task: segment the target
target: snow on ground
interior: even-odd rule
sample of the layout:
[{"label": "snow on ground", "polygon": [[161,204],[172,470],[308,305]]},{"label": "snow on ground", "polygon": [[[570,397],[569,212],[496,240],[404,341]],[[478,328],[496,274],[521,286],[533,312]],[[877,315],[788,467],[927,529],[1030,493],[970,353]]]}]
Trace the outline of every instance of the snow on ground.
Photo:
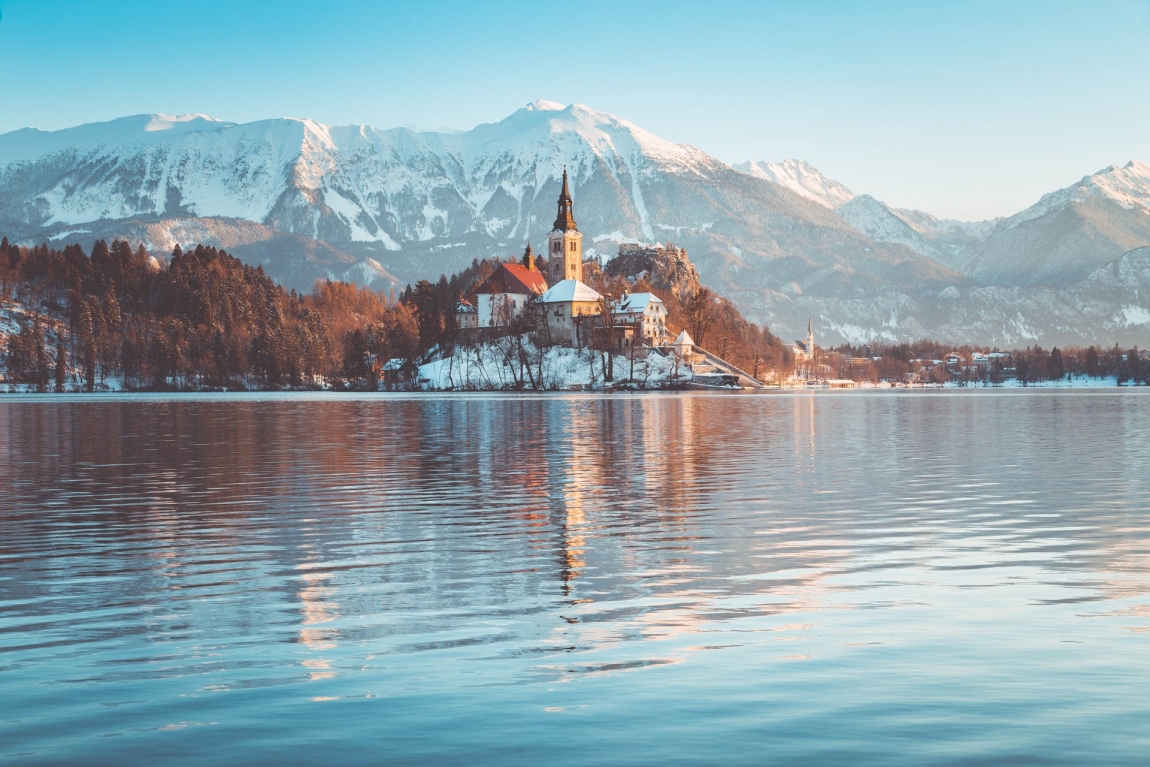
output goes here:
[{"label": "snow on ground", "polygon": [[[422,387],[429,390],[567,389],[605,387],[604,357],[600,352],[556,346],[540,350],[524,339],[522,363],[514,338],[506,338],[470,347],[458,347],[452,355],[420,366],[418,376]],[[651,352],[641,359],[637,353],[634,363],[634,381],[639,385],[651,388],[660,388],[691,379],[689,368],[674,355]],[[613,385],[631,377],[632,363],[628,356],[616,354],[612,356]]]},{"label": "snow on ground", "polygon": [[857,382],[857,388],[928,389],[1016,389],[1032,388],[1055,389],[1067,389],[1090,388],[1094,389],[1113,388],[1118,386],[1116,376],[1090,377],[1083,375],[1049,381],[1034,382],[1026,384],[1017,379],[1009,379],[997,384],[984,383],[980,381],[965,384],[955,381],[944,383],[932,383],[894,384],[887,382]]}]

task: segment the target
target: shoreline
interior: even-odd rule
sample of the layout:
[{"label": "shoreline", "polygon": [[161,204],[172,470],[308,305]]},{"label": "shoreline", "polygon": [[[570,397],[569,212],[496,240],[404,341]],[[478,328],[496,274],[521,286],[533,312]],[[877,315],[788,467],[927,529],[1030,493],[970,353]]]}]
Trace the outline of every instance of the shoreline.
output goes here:
[{"label": "shoreline", "polygon": [[0,384],[0,401],[9,398],[31,399],[44,398],[92,399],[213,397],[241,399],[245,397],[265,398],[328,397],[338,398],[409,397],[429,398],[442,397],[509,395],[530,396],[593,396],[674,395],[744,395],[881,393],[976,392],[1103,392],[1150,391],[1150,386],[1129,382],[1118,384],[1115,378],[1081,378],[1068,380],[1048,381],[1024,384],[1015,380],[995,384],[971,383],[963,384],[958,382],[901,384],[857,382],[851,388],[793,382],[782,384],[767,384],[761,389],[693,386],[689,384],[664,387],[635,387],[629,386],[561,389],[505,388],[357,390],[339,390],[327,388],[303,389],[134,389],[106,388],[93,391],[36,391],[33,385]]}]

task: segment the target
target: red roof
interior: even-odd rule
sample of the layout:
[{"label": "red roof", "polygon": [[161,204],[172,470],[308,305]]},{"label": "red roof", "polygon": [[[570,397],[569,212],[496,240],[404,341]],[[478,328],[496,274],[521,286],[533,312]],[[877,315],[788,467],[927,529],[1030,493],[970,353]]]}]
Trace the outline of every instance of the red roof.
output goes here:
[{"label": "red roof", "polygon": [[548,286],[546,280],[538,269],[528,269],[523,265],[515,263],[504,263],[477,289],[476,293],[494,294],[509,293],[533,295],[538,295],[545,291]]}]

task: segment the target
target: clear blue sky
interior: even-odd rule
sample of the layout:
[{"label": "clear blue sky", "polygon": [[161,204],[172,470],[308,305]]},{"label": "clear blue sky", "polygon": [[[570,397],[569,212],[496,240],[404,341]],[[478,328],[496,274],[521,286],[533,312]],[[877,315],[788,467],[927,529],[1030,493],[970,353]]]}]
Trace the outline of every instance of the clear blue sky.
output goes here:
[{"label": "clear blue sky", "polygon": [[801,157],[853,188],[894,204],[967,219],[1013,213],[1050,191],[1112,163],[1150,159],[1150,0],[1059,2],[599,2],[369,2],[357,0],[0,0],[0,132],[28,126],[50,129],[144,112],[200,112],[236,122],[290,115],[339,124],[464,128],[498,120],[533,99],[583,103],[622,116],[670,140],[693,144],[726,161]]}]

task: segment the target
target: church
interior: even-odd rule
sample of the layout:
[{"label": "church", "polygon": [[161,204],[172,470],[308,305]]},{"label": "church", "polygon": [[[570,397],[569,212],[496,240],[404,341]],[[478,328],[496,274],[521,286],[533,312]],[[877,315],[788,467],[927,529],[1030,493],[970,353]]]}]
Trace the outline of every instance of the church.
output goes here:
[{"label": "church", "polygon": [[535,308],[536,330],[552,343],[581,347],[587,345],[593,323],[590,318],[600,316],[603,296],[583,282],[583,252],[582,235],[575,220],[567,170],[564,168],[556,218],[548,238],[546,279],[537,266],[529,244],[520,263],[503,263],[476,291],[478,306],[473,309],[469,305],[458,308],[460,327],[507,327],[522,317],[530,305]]},{"label": "church", "polygon": [[600,313],[602,296],[583,282],[583,258],[582,235],[579,231],[573,215],[573,203],[569,188],[567,171],[564,167],[556,220],[548,237],[548,269],[552,285],[537,299],[542,311],[539,331],[555,343],[563,343],[578,347],[586,345],[589,339],[587,321],[579,318],[597,317]]}]

